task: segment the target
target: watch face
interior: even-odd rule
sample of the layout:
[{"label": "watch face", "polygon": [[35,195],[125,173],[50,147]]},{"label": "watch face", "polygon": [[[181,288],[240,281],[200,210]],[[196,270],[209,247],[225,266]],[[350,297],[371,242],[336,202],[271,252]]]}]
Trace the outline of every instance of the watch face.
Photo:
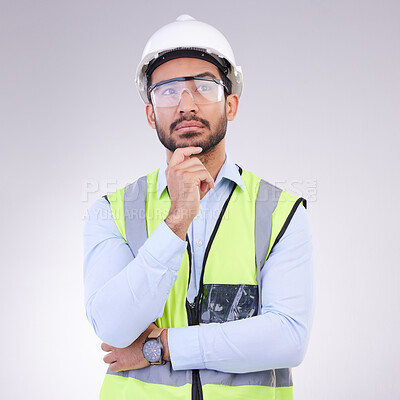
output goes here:
[{"label": "watch face", "polygon": [[146,359],[151,362],[155,362],[160,360],[161,356],[161,348],[157,340],[156,339],[153,339],[146,341],[143,347],[143,354]]}]

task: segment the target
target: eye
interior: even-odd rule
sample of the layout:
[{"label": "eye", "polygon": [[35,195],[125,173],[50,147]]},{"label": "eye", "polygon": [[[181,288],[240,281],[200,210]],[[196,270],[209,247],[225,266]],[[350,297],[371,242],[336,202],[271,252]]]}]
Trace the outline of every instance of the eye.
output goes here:
[{"label": "eye", "polygon": [[210,84],[204,83],[206,84],[202,84],[197,87],[197,91],[202,93],[204,92],[208,92],[212,90],[212,85]]},{"label": "eye", "polygon": [[176,93],[176,92],[175,88],[171,87],[165,87],[167,88],[163,88],[160,90],[160,94],[163,96],[168,96],[175,95]]}]

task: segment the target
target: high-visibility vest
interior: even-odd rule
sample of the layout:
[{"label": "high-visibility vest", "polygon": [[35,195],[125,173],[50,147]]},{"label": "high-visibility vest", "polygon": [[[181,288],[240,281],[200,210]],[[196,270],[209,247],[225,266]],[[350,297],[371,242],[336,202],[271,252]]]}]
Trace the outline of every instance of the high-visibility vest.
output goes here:
[{"label": "high-visibility vest", "polygon": [[[273,247],[282,236],[299,204],[306,206],[305,200],[294,196],[276,187],[248,172],[240,169],[245,191],[236,185],[225,202],[206,248],[201,276],[199,292],[192,305],[186,299],[191,267],[190,242],[184,255],[177,279],[168,296],[162,317],[156,320],[156,326],[170,328],[209,323],[220,323],[251,317],[261,313],[259,274]],[[175,371],[169,362],[162,366],[156,365],[137,370],[122,371],[117,373],[107,371],[100,393],[100,400],[150,399],[155,400],[176,399],[180,400],[197,399],[214,400],[229,399],[292,400],[293,396],[291,369],[286,368],[236,374],[204,369],[198,370]],[[168,215],[171,203],[167,189],[158,199],[157,192],[158,170],[107,196],[115,223],[135,256],[147,238]]]}]

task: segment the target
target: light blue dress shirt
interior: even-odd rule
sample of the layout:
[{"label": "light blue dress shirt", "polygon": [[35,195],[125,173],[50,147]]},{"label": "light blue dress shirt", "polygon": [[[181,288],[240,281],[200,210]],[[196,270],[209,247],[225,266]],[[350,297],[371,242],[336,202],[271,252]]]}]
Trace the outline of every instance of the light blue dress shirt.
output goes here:
[{"label": "light blue dress shirt", "polygon": [[[251,318],[219,324],[210,324],[168,329],[168,344],[174,370],[197,369],[211,369],[227,372],[241,373],[276,368],[294,367],[302,361],[307,345],[313,316],[314,300],[311,225],[305,210],[301,205],[296,211],[286,231],[271,253],[260,274],[262,314]],[[154,320],[162,316],[165,303],[172,287],[176,280],[187,243],[174,234],[164,221],[152,232],[135,259],[113,220],[109,203],[101,197],[89,208],[84,225],[84,281],[86,314],[99,338],[112,346],[125,347],[132,343]],[[215,181],[215,188],[209,191],[200,201],[200,210],[187,231],[192,251],[192,272],[187,298],[191,303],[198,292],[205,248],[224,203],[235,184],[246,190],[236,165],[227,157]],[[167,166],[166,161],[160,169],[157,184],[158,198],[166,188],[165,170]]]}]

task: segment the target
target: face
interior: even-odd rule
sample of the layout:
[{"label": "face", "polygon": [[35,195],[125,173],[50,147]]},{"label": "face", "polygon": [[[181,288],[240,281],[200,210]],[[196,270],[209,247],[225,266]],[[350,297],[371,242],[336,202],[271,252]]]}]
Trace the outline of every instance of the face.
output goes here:
[{"label": "face", "polygon": [[[146,112],[149,124],[155,129],[161,142],[168,151],[173,152],[179,147],[198,146],[203,148],[202,155],[219,146],[224,145],[224,139],[228,120],[233,120],[237,111],[238,97],[234,94],[224,97],[222,101],[214,103],[197,105],[187,91],[183,91],[179,104],[174,107],[154,107],[150,102],[146,106]],[[193,58],[181,58],[166,62],[154,70],[152,74],[152,84],[178,77],[193,76],[202,76],[220,79],[219,71],[216,66],[206,61]]]}]

